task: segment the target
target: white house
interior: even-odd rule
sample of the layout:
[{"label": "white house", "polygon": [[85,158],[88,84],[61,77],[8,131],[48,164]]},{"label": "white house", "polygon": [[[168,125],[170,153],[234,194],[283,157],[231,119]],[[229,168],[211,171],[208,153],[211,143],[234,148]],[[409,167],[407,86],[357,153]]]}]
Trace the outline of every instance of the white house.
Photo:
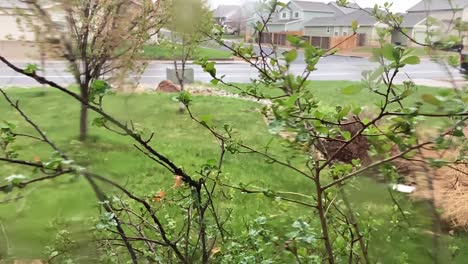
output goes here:
[{"label": "white house", "polygon": [[[468,0],[422,0],[414,6],[407,10],[408,14],[404,17],[409,21],[415,22],[414,17],[430,17],[435,19],[436,23],[426,23],[426,19],[420,21],[416,23],[412,33],[414,38],[419,42],[424,43],[427,35],[427,31],[438,31],[439,36],[432,40],[438,40],[439,37],[443,38],[449,35],[458,35],[459,32],[453,31],[454,21],[455,19],[459,19],[465,23],[468,23]],[[468,45],[468,32],[465,31],[462,35],[463,41],[465,46]],[[426,25],[430,26],[429,30]]]},{"label": "white house", "polygon": [[285,7],[281,8],[275,16],[267,23],[267,27],[269,32],[302,32],[304,29],[304,23],[314,18],[321,17],[332,17],[338,14],[342,14],[339,10],[325,3],[319,2],[305,1],[291,0]]},{"label": "white house", "polygon": [[[378,37],[377,32],[378,28],[387,28],[385,24],[377,22],[375,18],[370,15],[365,11],[361,10],[354,10],[346,14],[329,17],[315,18],[310,20],[305,23],[305,28],[304,35],[320,37],[334,37],[347,36],[353,33],[351,26],[354,20],[357,22],[359,26],[357,30],[357,33],[365,35],[365,39],[361,45],[373,45],[377,43]],[[372,10],[366,10],[369,12]]]}]

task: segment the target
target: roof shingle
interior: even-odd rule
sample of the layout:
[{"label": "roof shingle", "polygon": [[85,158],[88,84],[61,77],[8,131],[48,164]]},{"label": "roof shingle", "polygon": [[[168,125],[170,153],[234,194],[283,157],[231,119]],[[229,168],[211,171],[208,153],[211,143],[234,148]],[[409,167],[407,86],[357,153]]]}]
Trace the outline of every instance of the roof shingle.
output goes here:
[{"label": "roof shingle", "polygon": [[458,9],[462,9],[466,7],[468,7],[468,1],[466,0],[449,0],[436,0],[422,0],[414,6],[407,10],[407,12],[420,12],[427,11],[446,10],[450,10],[453,8]]},{"label": "roof shingle", "polygon": [[426,19],[426,14],[410,13],[408,13],[403,16],[403,21],[401,25],[402,28],[413,28],[413,27],[421,22]]},{"label": "roof shingle", "polygon": [[357,21],[360,26],[372,26],[378,22],[370,15],[366,12],[362,10],[358,10],[351,13],[344,15],[337,16],[331,17],[327,17],[315,18],[308,21],[305,24],[306,27],[329,26],[351,26],[353,21]]},{"label": "roof shingle", "polygon": [[224,17],[228,17],[236,13],[241,7],[237,5],[220,5],[214,10],[213,11],[213,17],[216,18]]},{"label": "roof shingle", "polygon": [[317,2],[301,0],[302,1],[296,0],[294,0],[289,3],[293,3],[303,10],[306,11],[326,12],[334,13],[335,11],[327,4],[321,2]]}]

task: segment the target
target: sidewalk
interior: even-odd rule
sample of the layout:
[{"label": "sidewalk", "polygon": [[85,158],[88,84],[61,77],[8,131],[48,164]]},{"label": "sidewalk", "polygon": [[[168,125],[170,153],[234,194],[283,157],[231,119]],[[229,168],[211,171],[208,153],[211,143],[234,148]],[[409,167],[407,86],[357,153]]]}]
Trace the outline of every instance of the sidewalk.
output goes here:
[{"label": "sidewalk", "polygon": [[[443,80],[423,79],[413,79],[413,80],[416,85],[432,87],[437,87],[450,88],[461,89],[468,86],[468,81],[464,80],[456,79],[452,81],[454,82],[447,80]],[[401,84],[402,82],[397,80],[396,84]]]}]

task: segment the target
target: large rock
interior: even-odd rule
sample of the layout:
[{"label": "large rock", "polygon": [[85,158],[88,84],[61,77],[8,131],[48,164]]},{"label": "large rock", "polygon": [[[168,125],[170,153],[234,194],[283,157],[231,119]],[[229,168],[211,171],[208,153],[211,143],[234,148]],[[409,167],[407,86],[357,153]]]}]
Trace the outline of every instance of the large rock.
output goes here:
[{"label": "large rock", "polygon": [[169,80],[165,80],[161,82],[160,82],[156,90],[157,92],[174,93],[180,92],[180,87]]}]

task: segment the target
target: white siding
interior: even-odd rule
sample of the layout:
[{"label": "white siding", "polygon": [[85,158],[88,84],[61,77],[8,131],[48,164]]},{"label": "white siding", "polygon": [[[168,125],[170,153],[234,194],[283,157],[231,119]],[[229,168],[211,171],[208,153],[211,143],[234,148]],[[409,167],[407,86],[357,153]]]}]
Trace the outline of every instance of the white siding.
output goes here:
[{"label": "white siding", "polygon": [[268,27],[268,31],[271,32],[281,32],[285,31],[285,27],[284,24],[271,25],[271,24],[266,27]]},{"label": "white siding", "polygon": [[298,22],[286,24],[286,28],[285,26],[286,31],[303,31],[304,29],[303,30],[303,25],[302,21],[298,21]]}]

